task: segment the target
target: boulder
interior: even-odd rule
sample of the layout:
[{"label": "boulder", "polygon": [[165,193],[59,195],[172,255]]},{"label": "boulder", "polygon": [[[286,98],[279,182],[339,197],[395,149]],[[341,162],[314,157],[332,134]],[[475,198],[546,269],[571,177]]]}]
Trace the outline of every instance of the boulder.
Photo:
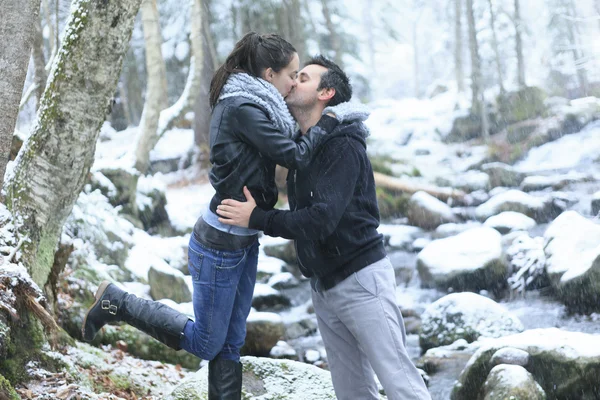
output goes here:
[{"label": "boulder", "polygon": [[476,341],[481,337],[498,337],[510,335],[523,331],[523,326],[517,317],[508,312],[504,307],[488,298],[474,293],[465,292],[447,295],[428,306],[421,317],[422,327],[419,337],[419,342],[423,350],[451,344],[460,339],[464,339],[469,343]]},{"label": "boulder", "polygon": [[545,266],[547,274],[558,298],[573,311],[589,312],[600,310],[600,226],[588,220],[574,211],[566,211],[552,222],[544,234],[546,262]]},{"label": "boulder", "polygon": [[245,343],[241,351],[242,355],[268,356],[272,349],[283,336],[285,331],[285,327],[281,318],[278,314],[267,312],[251,312],[247,320],[246,327],[247,331],[246,336]]},{"label": "boulder", "polygon": [[525,87],[516,91],[505,93],[497,97],[498,110],[501,117],[507,124],[511,124],[545,115],[546,109],[544,102],[547,96],[542,89],[535,87]]},{"label": "boulder", "polygon": [[148,270],[148,282],[150,286],[150,294],[152,298],[156,300],[165,299],[170,299],[177,303],[184,303],[191,302],[192,298],[191,292],[185,280],[185,277],[183,273],[173,268],[160,268],[154,265]]},{"label": "boulder", "polygon": [[494,188],[497,187],[518,187],[524,178],[524,174],[518,171],[510,165],[498,162],[483,164],[481,170],[488,174],[489,178],[490,187]]},{"label": "boulder", "polygon": [[600,191],[597,192],[592,195],[591,206],[591,213],[593,216],[597,216],[600,212]]},{"label": "boulder", "polygon": [[424,192],[421,191],[414,194],[409,200],[407,216],[410,224],[425,229],[432,230],[445,223],[455,222],[459,221],[449,206],[436,198]]},{"label": "boulder", "polygon": [[586,182],[592,181],[593,177],[589,175],[580,173],[570,173],[566,174],[551,176],[535,176],[537,175],[528,176],[521,182],[520,187],[524,192],[538,191],[550,188],[554,190],[559,190],[573,183]]},{"label": "boulder", "polygon": [[497,194],[485,203],[476,208],[475,214],[478,219],[483,221],[493,216],[505,211],[511,211],[520,213],[534,219],[539,222],[546,222],[553,217],[552,212],[552,201],[547,199],[543,199],[535,197],[521,191],[513,189]]},{"label": "boulder", "polygon": [[508,267],[503,255],[501,237],[500,233],[491,228],[484,227],[471,229],[452,237],[435,240],[428,245],[417,255],[417,268],[423,287],[434,287],[444,290],[451,288],[455,291],[479,291],[484,289],[495,291],[504,287],[508,273]]},{"label": "boulder", "polygon": [[256,310],[261,311],[267,310],[274,311],[282,310],[291,306],[291,300],[286,296],[277,290],[266,284],[256,283],[252,301],[252,305]]},{"label": "boulder", "polygon": [[556,328],[530,330],[517,334],[496,339],[487,339],[471,358],[462,372],[452,391],[451,400],[472,400],[475,394],[480,393],[494,365],[490,362],[492,358],[499,350],[509,347],[528,352],[529,358],[526,369],[545,392],[548,399],[596,399],[600,390],[600,336],[585,333],[564,331]]},{"label": "boulder", "polygon": [[[289,360],[284,360],[250,357],[243,357],[241,361],[243,366],[243,377],[242,398],[246,399],[255,398],[287,400],[296,400],[317,399],[321,400],[336,399],[331,380],[330,372],[312,365]],[[204,367],[190,378],[185,380],[168,396],[166,400],[202,400],[207,398],[208,388],[208,368]]]},{"label": "boulder", "polygon": [[511,211],[506,211],[488,218],[483,225],[489,227],[494,228],[502,234],[505,234],[514,231],[525,231],[531,229],[536,226],[536,221],[523,214]]},{"label": "boulder", "polygon": [[484,400],[526,399],[529,400],[546,400],[546,395],[544,391],[529,372],[523,367],[516,365],[496,365],[490,372],[485,382],[484,382],[482,395]]}]

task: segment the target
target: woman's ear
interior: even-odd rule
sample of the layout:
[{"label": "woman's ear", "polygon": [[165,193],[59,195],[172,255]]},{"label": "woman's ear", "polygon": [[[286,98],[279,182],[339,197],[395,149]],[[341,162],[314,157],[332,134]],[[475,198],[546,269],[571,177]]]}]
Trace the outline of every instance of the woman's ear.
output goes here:
[{"label": "woman's ear", "polygon": [[274,72],[272,68],[270,66],[263,71],[262,78],[267,81],[271,83],[272,83],[274,75]]}]

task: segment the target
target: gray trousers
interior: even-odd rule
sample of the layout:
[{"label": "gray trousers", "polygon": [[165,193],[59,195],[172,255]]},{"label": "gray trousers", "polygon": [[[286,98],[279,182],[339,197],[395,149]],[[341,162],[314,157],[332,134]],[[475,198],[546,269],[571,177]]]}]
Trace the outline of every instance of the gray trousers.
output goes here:
[{"label": "gray trousers", "polygon": [[422,378],[410,359],[405,348],[406,336],[403,319],[396,303],[394,270],[387,257],[353,274],[331,289],[317,292],[312,289],[312,298],[318,322],[319,329],[324,343],[336,396],[340,400],[363,400],[380,399],[374,377],[374,371],[390,400],[431,400],[430,396]]}]

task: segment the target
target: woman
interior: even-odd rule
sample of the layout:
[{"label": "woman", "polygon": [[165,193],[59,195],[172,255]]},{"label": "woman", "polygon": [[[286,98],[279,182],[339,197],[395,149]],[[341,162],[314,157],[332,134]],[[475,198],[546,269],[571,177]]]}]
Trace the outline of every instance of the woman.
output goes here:
[{"label": "woman", "polygon": [[294,122],[283,100],[294,89],[299,63],[298,56],[292,45],[276,34],[262,35],[251,32],[242,38],[212,78],[210,92],[210,104],[213,109],[210,126],[211,164],[210,181],[216,192],[209,205],[195,225],[188,249],[189,269],[193,282],[193,301],[195,320],[161,303],[138,298],[105,281],[97,290],[95,302],[88,311],[82,327],[84,340],[92,340],[99,329],[108,322],[123,321],[147,333],[174,349],[183,349],[209,361],[209,399],[240,399],[242,368],[239,359],[246,332],[246,320],[250,311],[256,275],[258,252],[257,231],[223,224],[217,220],[216,208],[226,197],[244,201],[243,187],[247,186],[260,207],[270,210],[277,202],[277,189],[275,183],[275,165],[279,164],[289,168],[301,169],[309,163],[318,139],[337,126],[337,120],[326,115],[306,134],[294,141]]}]

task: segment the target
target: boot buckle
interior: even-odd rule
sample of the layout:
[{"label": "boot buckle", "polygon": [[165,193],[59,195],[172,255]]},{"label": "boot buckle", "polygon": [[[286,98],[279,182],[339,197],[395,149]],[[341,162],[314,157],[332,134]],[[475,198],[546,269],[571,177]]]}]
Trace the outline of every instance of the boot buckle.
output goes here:
[{"label": "boot buckle", "polygon": [[109,313],[113,315],[117,315],[118,307],[114,305],[110,305],[109,309]]},{"label": "boot buckle", "polygon": [[108,310],[110,307],[110,301],[108,300],[102,300],[101,307],[104,310]]}]

